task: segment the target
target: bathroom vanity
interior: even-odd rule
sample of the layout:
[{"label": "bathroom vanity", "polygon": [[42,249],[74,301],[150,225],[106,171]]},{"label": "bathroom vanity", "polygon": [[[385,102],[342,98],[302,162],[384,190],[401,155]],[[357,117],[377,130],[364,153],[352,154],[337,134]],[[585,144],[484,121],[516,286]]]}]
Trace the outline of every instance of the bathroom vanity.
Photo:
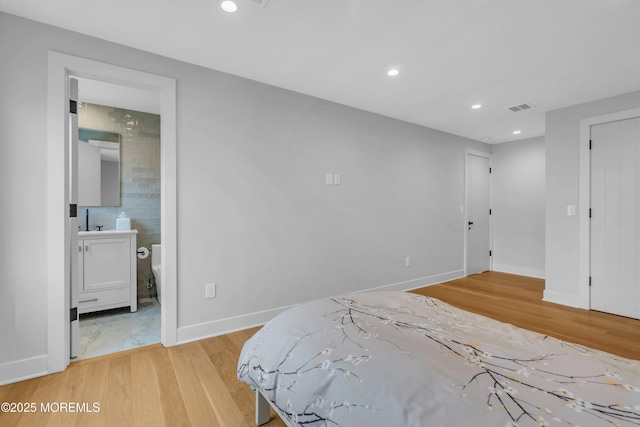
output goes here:
[{"label": "bathroom vanity", "polygon": [[79,276],[78,291],[78,314],[129,306],[132,313],[137,311],[136,231],[138,230],[117,231],[80,231],[78,235]]}]

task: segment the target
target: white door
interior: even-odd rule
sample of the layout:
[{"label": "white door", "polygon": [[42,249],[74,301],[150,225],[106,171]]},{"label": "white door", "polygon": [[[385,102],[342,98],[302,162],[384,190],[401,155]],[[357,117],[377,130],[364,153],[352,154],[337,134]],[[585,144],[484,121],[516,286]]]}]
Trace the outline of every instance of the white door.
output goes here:
[{"label": "white door", "polygon": [[68,83],[69,91],[68,97],[69,117],[69,148],[69,193],[71,214],[69,218],[70,248],[70,286],[71,290],[70,295],[71,300],[70,331],[70,358],[78,357],[79,345],[79,322],[77,309],[78,305],[79,268],[79,257],[82,255],[77,252],[80,248],[78,244],[78,221],[77,214],[78,192],[78,124],[77,110],[78,88],[78,80],[70,77]]},{"label": "white door", "polygon": [[591,249],[590,277],[591,287],[591,309],[640,319],[640,139],[640,118],[635,118],[592,126],[591,131]]},{"label": "white door", "polygon": [[490,270],[491,243],[490,234],[490,159],[485,156],[467,153],[467,173],[467,257],[467,274],[470,275]]}]

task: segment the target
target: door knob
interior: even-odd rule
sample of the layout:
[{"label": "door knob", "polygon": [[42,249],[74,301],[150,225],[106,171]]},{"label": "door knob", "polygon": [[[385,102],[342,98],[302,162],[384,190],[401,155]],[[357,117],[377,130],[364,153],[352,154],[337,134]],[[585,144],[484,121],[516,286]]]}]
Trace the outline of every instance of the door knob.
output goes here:
[{"label": "door knob", "polygon": [[468,230],[470,230],[472,225],[475,224],[471,221],[469,221],[468,224]]}]

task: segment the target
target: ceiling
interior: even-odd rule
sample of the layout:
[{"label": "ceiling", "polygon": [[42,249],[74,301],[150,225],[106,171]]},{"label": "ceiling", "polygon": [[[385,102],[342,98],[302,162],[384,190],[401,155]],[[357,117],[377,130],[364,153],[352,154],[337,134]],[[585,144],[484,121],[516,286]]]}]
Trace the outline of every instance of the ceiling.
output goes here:
[{"label": "ceiling", "polygon": [[78,93],[78,101],[83,102],[120,108],[156,114],[160,114],[161,110],[161,103],[160,94],[153,92],[109,83],[90,79],[79,78]]},{"label": "ceiling", "polygon": [[[575,104],[640,90],[640,0],[261,0],[237,0],[239,10],[232,15],[221,10],[219,0],[191,0],[187,2],[171,0],[0,0],[0,10],[154,53],[477,140],[498,143],[544,135],[545,112]],[[507,107],[528,103],[534,108],[514,113]],[[401,74],[390,78],[386,73],[390,67],[397,67]],[[470,109],[476,103],[483,104],[481,109]]]}]

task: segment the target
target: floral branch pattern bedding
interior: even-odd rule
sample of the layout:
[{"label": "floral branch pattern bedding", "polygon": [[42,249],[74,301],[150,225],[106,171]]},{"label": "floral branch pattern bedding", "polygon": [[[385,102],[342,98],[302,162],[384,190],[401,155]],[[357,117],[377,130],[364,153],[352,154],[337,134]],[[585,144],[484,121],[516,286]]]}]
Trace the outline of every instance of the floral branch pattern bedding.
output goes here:
[{"label": "floral branch pattern bedding", "polygon": [[640,362],[573,344],[458,309],[436,299],[403,292],[374,292],[318,300],[289,309],[272,320],[245,343],[238,364],[238,378],[261,392],[287,418],[290,425],[309,426],[382,426],[386,427],[483,425],[488,426],[623,426],[640,425]]}]

